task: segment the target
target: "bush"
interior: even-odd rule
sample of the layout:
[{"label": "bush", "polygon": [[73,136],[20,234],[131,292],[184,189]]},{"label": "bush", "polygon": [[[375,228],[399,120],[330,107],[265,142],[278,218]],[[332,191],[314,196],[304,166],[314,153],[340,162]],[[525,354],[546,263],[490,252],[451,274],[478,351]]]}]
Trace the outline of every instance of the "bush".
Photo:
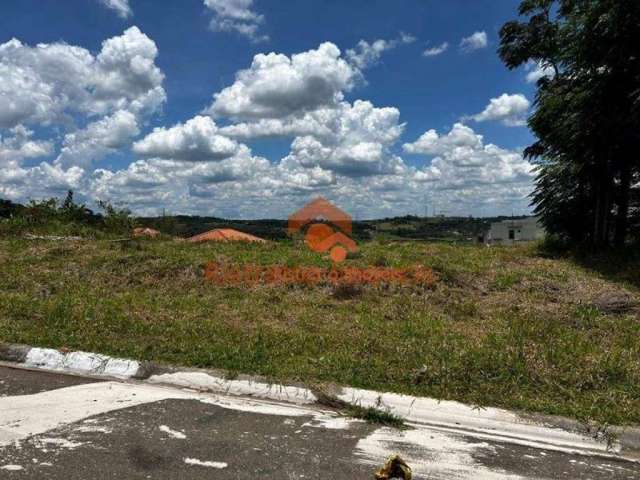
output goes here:
[{"label": "bush", "polygon": [[116,235],[130,235],[133,225],[133,220],[130,215],[130,211],[102,201],[98,202],[99,206],[104,210],[104,214],[95,213],[83,204],[79,204],[74,201],[73,191],[69,190],[64,200],[52,198],[37,201],[32,200],[26,205],[15,204],[8,200],[0,200],[0,235],[22,235],[26,233],[32,233],[42,235],[79,236],[91,237],[111,234]]},{"label": "bush", "polygon": [[104,227],[107,232],[117,234],[123,234],[127,235],[130,234],[133,228],[133,221],[130,210],[123,208],[119,208],[108,202],[103,201],[99,201],[98,204],[104,211]]}]

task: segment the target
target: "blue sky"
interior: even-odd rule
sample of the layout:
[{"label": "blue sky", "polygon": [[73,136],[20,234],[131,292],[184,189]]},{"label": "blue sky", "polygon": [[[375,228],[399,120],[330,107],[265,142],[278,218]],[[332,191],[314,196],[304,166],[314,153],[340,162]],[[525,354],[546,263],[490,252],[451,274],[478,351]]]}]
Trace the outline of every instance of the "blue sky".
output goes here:
[{"label": "blue sky", "polygon": [[[158,0],[6,0],[0,20],[0,77],[7,77],[0,88],[0,105],[13,112],[0,122],[0,168],[0,196],[22,201],[74,189],[88,204],[100,198],[124,204],[141,214],[152,214],[164,208],[174,212],[250,217],[286,217],[290,208],[320,194],[328,197],[362,217],[424,212],[425,202],[446,213],[482,215],[527,212],[533,172],[519,152],[534,139],[523,122],[536,89],[528,70],[507,71],[496,54],[499,27],[516,16],[518,0],[335,1],[211,0],[162,1]],[[280,73],[279,67],[251,68],[254,56],[274,52],[289,61],[292,55],[316,51],[327,41],[341,51],[322,50],[329,63],[311,72],[307,64]],[[76,58],[57,68],[54,47],[86,51],[79,64]],[[254,133],[238,135],[223,127],[248,124]],[[316,99],[306,81],[331,89]],[[264,130],[264,120],[277,124],[279,134]],[[106,58],[104,41],[118,38]],[[248,83],[237,82],[236,74],[248,70]],[[17,73],[39,80],[26,86]],[[144,59],[144,73],[137,70],[136,56]],[[315,130],[326,127],[332,132],[321,136]],[[227,90],[224,102],[212,96]],[[238,102],[255,101],[253,105],[238,108]],[[21,46],[5,46],[14,37]],[[311,126],[292,126],[313,119]],[[434,135],[418,139],[433,128]]]}]

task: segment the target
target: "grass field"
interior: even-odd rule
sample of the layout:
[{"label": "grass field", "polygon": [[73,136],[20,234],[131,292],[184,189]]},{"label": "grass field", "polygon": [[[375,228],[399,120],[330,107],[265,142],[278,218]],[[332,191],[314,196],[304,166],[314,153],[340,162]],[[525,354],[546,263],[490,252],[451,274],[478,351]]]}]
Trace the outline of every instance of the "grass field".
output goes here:
[{"label": "grass field", "polygon": [[0,341],[102,352],[107,354],[193,366],[223,368],[231,373],[258,373],[277,381],[327,382],[458,400],[484,406],[497,406],[561,415],[608,424],[640,423],[640,322],[635,304],[640,298],[640,273],[638,255],[579,259],[543,256],[535,245],[508,248],[430,243],[363,243],[358,257],[347,262],[354,265],[407,266],[418,263],[432,267],[441,278],[433,289],[410,287],[345,289],[329,286],[296,286],[218,287],[203,281],[202,266],[209,261],[290,265],[328,265],[328,261],[290,240],[263,245],[227,244],[190,244],[169,239],[128,242],[89,241],[59,242],[7,237],[0,239]]}]

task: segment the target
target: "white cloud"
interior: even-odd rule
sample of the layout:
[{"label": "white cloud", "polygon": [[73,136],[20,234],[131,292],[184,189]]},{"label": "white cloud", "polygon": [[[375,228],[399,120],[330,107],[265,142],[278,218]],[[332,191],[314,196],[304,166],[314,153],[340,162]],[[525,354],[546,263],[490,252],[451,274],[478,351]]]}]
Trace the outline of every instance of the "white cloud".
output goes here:
[{"label": "white cloud", "polygon": [[51,142],[42,140],[32,140],[33,131],[21,125],[19,125],[9,130],[10,136],[3,136],[0,131],[0,167],[8,169],[10,165],[16,166],[24,159],[36,158],[44,156],[51,155],[53,151],[53,145]]},{"label": "white cloud", "polygon": [[485,48],[488,46],[488,42],[487,35],[485,31],[479,31],[474,33],[468,37],[463,38],[460,43],[460,48],[463,52],[468,53],[477,50]]},{"label": "white cloud", "polygon": [[157,128],[143,139],[135,143],[133,149],[135,153],[145,157],[155,157],[167,159],[190,161],[218,161],[233,156],[239,149],[237,142],[219,134],[217,124],[209,117],[197,116],[182,124],[178,124],[170,128]]},{"label": "white cloud", "polygon": [[176,182],[172,182],[170,177],[158,164],[144,160],[139,160],[132,163],[125,168],[114,172],[103,169],[96,169],[87,179],[84,190],[90,198],[108,201],[115,203],[123,201],[129,206],[140,212],[148,211],[152,207],[156,212],[160,208],[172,206],[179,202],[181,193],[176,187]]},{"label": "white cloud", "polygon": [[222,127],[218,130],[221,134],[230,137],[243,140],[271,137],[286,137],[302,135],[309,135],[313,134],[326,136],[331,135],[331,131],[328,126],[329,118],[333,118],[336,108],[327,108],[304,113],[303,115],[290,115],[282,118],[262,119],[254,121],[238,123]]},{"label": "white cloud", "polygon": [[[53,145],[50,141],[32,140],[34,132],[21,125],[9,129],[9,135],[0,135],[0,198],[23,198],[34,195],[38,191],[47,190],[47,182],[43,180],[42,167],[36,167],[27,170],[21,166],[23,160],[36,158],[51,155],[53,151]],[[34,178],[40,182],[34,182]]]},{"label": "white cloud", "polygon": [[65,135],[62,148],[55,162],[65,166],[79,165],[85,167],[109,154],[129,146],[132,140],[140,133],[136,117],[133,113],[125,110],[119,110],[113,114],[91,123],[86,128]]},{"label": "white cloud", "polygon": [[103,43],[101,52],[95,57],[86,49],[61,43],[40,44],[35,47],[28,46],[15,39],[0,45],[0,76],[3,80],[0,84],[0,127],[10,128],[19,124],[34,124],[71,123],[74,115],[81,114],[86,116],[103,115],[119,110],[128,110],[141,114],[153,113],[158,110],[167,97],[162,86],[163,74],[154,63],[157,53],[156,44],[136,27],[131,27],[120,36],[109,39]]},{"label": "white cloud", "polygon": [[0,74],[4,81],[0,83],[0,127],[12,128],[23,124],[57,128],[65,132],[56,163],[67,168],[74,165],[85,167],[107,155],[128,146],[139,131],[141,121],[160,109],[166,98],[162,83],[165,76],[155,64],[158,51],[155,43],[136,27],[131,27],[122,34],[104,41],[100,52],[95,56],[83,48],[62,43],[40,44],[34,47],[26,45],[15,39],[0,45]]},{"label": "white cloud", "polygon": [[[294,168],[298,174],[301,169],[322,169],[324,178],[337,173],[356,177],[365,175],[382,174],[401,168],[402,161],[390,153],[390,147],[401,135],[404,125],[399,123],[399,111],[394,108],[376,108],[369,102],[359,100],[351,104],[342,100],[344,91],[350,90],[360,71],[340,58],[340,51],[332,43],[324,43],[317,49],[288,57],[275,54],[255,56],[250,69],[239,72],[235,83],[214,96],[215,100],[209,111],[218,115],[248,120],[220,128],[220,134],[245,140],[269,136],[294,137],[289,155],[282,161],[290,168]],[[371,60],[372,56],[358,57],[365,50],[363,46],[358,53],[352,52],[351,61],[363,66]],[[397,44],[414,41],[412,37],[403,36],[393,42]],[[378,53],[389,47],[388,41],[373,49]]]},{"label": "white cloud", "polygon": [[403,146],[404,151],[412,154],[441,155],[447,152],[451,152],[457,149],[465,148],[467,149],[476,150],[482,146],[482,137],[476,134],[471,128],[460,123],[456,123],[447,135],[441,136],[433,129],[427,131],[422,135],[413,143],[405,143]]},{"label": "white cloud", "polygon": [[390,153],[390,148],[398,139],[404,128],[404,124],[399,123],[400,112],[393,107],[380,108],[374,107],[370,102],[358,100],[352,105],[344,101],[339,107],[331,112],[323,111],[314,119],[324,127],[309,134],[296,137],[291,145],[291,151],[286,159],[307,168],[319,167],[326,170],[353,177],[389,173],[403,167],[402,161]]},{"label": "white cloud", "polygon": [[23,123],[38,123],[47,124],[57,121],[62,121],[67,110],[86,111],[90,96],[88,88],[93,72],[94,57],[85,49],[64,44],[41,44],[36,47],[32,47],[22,44],[18,39],[13,39],[0,45],[0,98],[0,127],[10,128]]},{"label": "white cloud", "polygon": [[82,168],[75,166],[65,170],[60,166],[43,162],[36,166],[29,168],[23,168],[15,164],[0,168],[0,197],[23,201],[30,199],[47,198],[54,196],[62,196],[69,189],[77,190],[82,184],[83,177],[85,172]]},{"label": "white cloud", "polygon": [[[105,40],[96,56],[86,49],[64,43],[41,44],[31,47],[14,38],[0,46],[0,129],[8,129],[9,135],[2,134],[0,189],[0,195],[19,200],[57,195],[69,188],[86,191],[86,168],[107,154],[118,152],[127,147],[139,132],[141,122],[160,109],[166,98],[162,84],[164,76],[155,63],[158,52],[155,43],[136,27],[131,27],[121,35]],[[62,136],[61,148],[54,162],[43,162],[36,166],[23,169],[19,160],[54,154],[55,140]],[[27,126],[40,126],[42,135],[49,135],[49,140],[32,140],[33,133]]]},{"label": "white cloud", "polygon": [[244,145],[240,145],[234,157],[230,157],[218,162],[197,162],[190,165],[183,165],[176,172],[177,176],[187,179],[190,185],[199,184],[214,184],[235,181],[242,181],[251,179],[261,175],[269,175],[272,168],[271,163],[263,157],[253,156],[250,149]]},{"label": "white cloud", "polygon": [[[451,214],[493,214],[528,211],[528,196],[532,187],[532,166],[522,158],[521,152],[483,143],[483,138],[467,126],[456,124],[448,134],[439,135],[436,131],[427,132],[415,143],[405,145],[405,151],[426,156],[425,167],[408,167],[400,158],[390,155],[389,168],[375,175],[355,175],[335,163],[342,159],[343,146],[324,143],[308,135],[295,138],[291,153],[275,164],[252,154],[243,145],[237,154],[219,162],[187,162],[152,158],[136,162],[125,169],[114,172],[98,171],[91,180],[91,195],[98,198],[125,199],[138,213],[157,214],[163,206],[170,211],[247,218],[282,218],[313,196],[322,195],[335,201],[352,214],[367,218],[410,213],[423,213],[425,196],[438,205],[438,210]],[[378,152],[365,142],[359,142],[350,154],[351,158],[347,164],[354,168],[368,163],[370,157],[377,158]]]},{"label": "white cloud", "polygon": [[[219,127],[210,116],[199,116],[175,125],[158,128],[134,143],[149,115],[159,110],[164,101],[163,74],[155,65],[157,46],[137,29],[130,29],[121,36],[105,41],[97,56],[82,48],[59,43],[28,48],[15,40],[0,46],[0,72],[7,80],[0,89],[0,130],[0,164],[0,196],[18,200],[62,195],[70,187],[82,198],[123,202],[137,214],[156,214],[164,208],[173,213],[205,214],[241,218],[270,217],[282,218],[315,195],[324,195],[360,218],[423,212],[423,198],[427,193],[451,213],[501,213],[526,210],[526,195],[531,189],[531,168],[520,153],[488,144],[470,128],[458,123],[447,135],[431,130],[404,147],[405,152],[427,156],[424,168],[407,165],[395,152],[404,127],[397,107],[377,107],[365,99],[347,103],[344,97],[362,77],[361,68],[347,61],[332,43],[295,55],[256,55],[250,68],[239,72],[234,83],[217,94],[208,112],[236,122]],[[239,142],[268,136],[292,139],[289,153],[279,160],[254,155],[249,147]],[[133,143],[132,152],[141,158],[120,169],[95,168],[91,165],[105,155],[126,150]],[[23,159],[54,155],[53,141],[39,139],[45,133],[63,140],[56,161],[25,168]],[[362,57],[362,66],[377,58],[375,52],[385,51],[371,44],[374,54]],[[39,125],[37,137],[26,125]],[[366,52],[359,48],[354,55]]]},{"label": "white cloud", "polygon": [[390,147],[398,140],[404,128],[404,124],[399,123],[399,110],[393,107],[377,108],[367,101],[358,100],[353,103],[343,102],[334,107],[323,108],[297,116],[293,115],[277,119],[263,119],[253,122],[242,123],[221,128],[219,133],[244,140],[270,136],[295,137],[292,143],[291,151],[286,159],[291,165],[295,163],[306,168],[319,167],[328,171],[339,172],[353,176],[380,174],[397,168],[398,159],[390,153]]},{"label": "white cloud", "polygon": [[489,103],[483,111],[468,118],[478,122],[489,121],[499,121],[508,126],[522,126],[526,125],[526,117],[530,107],[530,103],[526,97],[522,94],[503,94],[499,97],[491,99]]},{"label": "white cloud", "polygon": [[204,5],[209,9],[214,12],[214,16],[210,23],[210,28],[215,31],[230,32],[236,32],[250,39],[255,42],[266,41],[270,38],[268,36],[259,34],[260,25],[264,23],[264,16],[256,12],[252,9],[253,5],[253,0],[204,0]]},{"label": "white cloud", "polygon": [[447,50],[449,46],[448,42],[443,42],[442,44],[429,48],[425,49],[423,52],[423,56],[428,57],[437,56],[443,53]]},{"label": "white cloud", "polygon": [[132,9],[130,8],[128,0],[100,0],[101,3],[108,8],[114,10],[121,18],[125,19],[133,15]]},{"label": "white cloud", "polygon": [[[273,163],[261,157],[253,156],[246,145],[239,145],[238,150],[232,157],[216,162],[178,160],[175,151],[172,159],[150,158],[138,161],[125,169],[114,172],[100,170],[92,177],[90,189],[94,198],[125,198],[137,212],[157,213],[157,206],[162,205],[172,211],[237,216],[281,217],[304,196],[319,194],[357,197],[362,195],[360,183],[380,185],[387,182],[367,180],[372,176],[385,177],[389,175],[407,180],[408,169],[400,159],[389,152],[389,147],[396,142],[404,126],[398,123],[399,111],[393,108],[376,108],[368,102],[357,101],[352,105],[344,101],[333,109],[327,108],[306,114],[296,123],[289,118],[268,120],[268,127],[287,136],[295,135],[290,153],[278,162]],[[253,135],[258,127],[250,122],[235,130]],[[378,202],[377,207],[390,208],[391,202]],[[226,127],[215,131],[214,135],[229,133]],[[313,125],[322,125],[319,131],[307,131]],[[161,130],[163,141],[170,130]],[[175,134],[181,137],[184,124]],[[255,123],[264,126],[265,120]],[[150,156],[158,151],[149,151]]]},{"label": "white cloud", "polygon": [[268,194],[269,183],[273,183],[276,168],[265,158],[253,156],[247,146],[240,146],[237,153],[232,157],[216,162],[201,162],[168,160],[153,158],[135,161],[126,168],[114,172],[103,169],[96,170],[88,181],[86,187],[92,198],[108,199],[114,201],[123,199],[137,211],[155,214],[162,208],[166,208],[173,212],[207,213],[224,211],[225,206],[232,209],[241,203],[251,199],[253,209],[257,211],[261,208],[260,196]]},{"label": "white cloud", "polygon": [[435,156],[429,164],[414,173],[414,181],[428,185],[428,193],[432,200],[450,211],[485,211],[481,213],[505,212],[514,207],[519,211],[526,211],[534,177],[534,167],[522,157],[522,152],[504,149],[492,144],[484,144],[483,137],[475,133],[471,128],[460,123],[456,123],[448,134],[440,135],[434,130],[426,131],[416,142],[404,144],[403,148],[407,153]]},{"label": "white cloud", "polygon": [[395,48],[400,45],[413,43],[416,38],[403,32],[399,38],[390,40],[379,39],[370,43],[364,40],[360,40],[355,48],[347,50],[345,56],[348,61],[357,68],[362,70],[376,64],[379,60],[383,52]]},{"label": "white cloud", "polygon": [[156,43],[134,26],[126,30],[123,35],[114,37],[103,42],[101,51],[96,58],[94,77],[92,88],[92,102],[100,111],[120,109],[127,109],[139,114],[148,114],[156,112],[166,100],[166,95],[162,85],[164,74],[155,64],[155,60],[158,54]]},{"label": "white cloud", "polygon": [[337,104],[343,97],[343,92],[352,89],[359,72],[340,57],[341,52],[334,44],[327,42],[320,45],[317,49],[289,56],[273,53],[255,55],[249,69],[238,71],[234,84],[214,95],[214,100],[207,112],[214,115],[242,119],[279,118],[288,115]]},{"label": "white cloud", "polygon": [[551,78],[556,74],[552,66],[534,62],[535,61],[530,61],[524,66],[527,72],[526,79],[527,83],[536,83],[540,79],[544,77]]}]

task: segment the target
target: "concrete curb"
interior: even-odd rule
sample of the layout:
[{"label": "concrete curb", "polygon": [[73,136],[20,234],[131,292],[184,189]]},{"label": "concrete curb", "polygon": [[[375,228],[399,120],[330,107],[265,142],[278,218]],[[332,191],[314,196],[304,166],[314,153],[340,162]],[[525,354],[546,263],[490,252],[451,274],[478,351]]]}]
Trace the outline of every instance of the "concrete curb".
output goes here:
[{"label": "concrete curb", "polygon": [[19,344],[0,344],[0,361],[17,363],[29,368],[40,369],[65,373],[95,376],[104,376],[119,379],[143,379],[148,377],[154,369],[153,365],[148,362],[140,362],[133,360],[116,358],[104,355],[79,351],[64,352],[53,349],[35,347]]},{"label": "concrete curb", "polygon": [[31,347],[25,345],[15,344],[8,344],[0,343],[0,360],[20,363],[24,362]]},{"label": "concrete curb", "polygon": [[[382,410],[403,418],[408,424],[485,439],[569,453],[619,459],[640,462],[640,427],[610,427],[609,431],[615,435],[615,441],[609,445],[603,436],[594,435],[585,425],[568,418],[519,413],[498,408],[479,408],[452,401],[439,401],[435,399],[344,387],[333,387],[327,394],[343,402]],[[304,405],[318,404],[318,398],[313,389],[302,385],[279,385],[259,377],[242,375],[230,380],[223,371],[196,369],[180,369],[151,362],[140,362],[84,352],[62,352],[52,349],[34,348],[24,345],[0,344],[0,360],[29,368],[92,377],[140,381],[146,383],[211,393]]]}]

